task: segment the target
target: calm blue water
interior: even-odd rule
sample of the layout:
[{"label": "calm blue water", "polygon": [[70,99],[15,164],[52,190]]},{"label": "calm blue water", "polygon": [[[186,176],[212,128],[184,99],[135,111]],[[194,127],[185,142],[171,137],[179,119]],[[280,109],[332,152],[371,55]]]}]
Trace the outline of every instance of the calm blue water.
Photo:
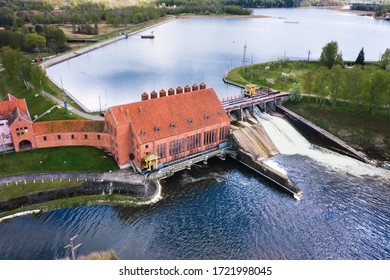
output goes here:
[{"label": "calm blue water", "polygon": [[222,163],[217,159],[210,161],[209,165],[198,165],[191,170],[182,172],[163,182],[163,198],[156,204],[135,208],[98,206],[64,209],[38,215],[17,218],[6,223],[0,223],[0,259],[50,259],[70,256],[62,247],[67,244],[69,235],[78,234],[77,242],[84,242],[77,254],[87,254],[92,251],[115,249],[120,259],[390,259],[389,221],[390,211],[389,205],[390,193],[389,181],[383,182],[377,178],[366,176],[362,178],[336,172],[318,165],[308,157],[279,155],[273,160],[283,167],[304,192],[304,200],[296,201],[288,194],[231,160]]},{"label": "calm blue water", "polygon": [[269,18],[235,19],[196,18],[190,19],[179,19],[153,28],[156,36],[154,40],[141,39],[139,34],[47,69],[48,74],[60,84],[62,79],[63,86],[72,94],[90,109],[99,110],[99,95],[102,109],[115,105],[140,100],[140,94],[145,91],[149,93],[154,90],[166,89],[205,81],[208,86],[214,88],[221,98],[241,93],[236,88],[225,85],[221,79],[224,72],[230,68],[242,65],[244,45],[247,45],[247,58],[255,63],[275,60],[280,57],[307,58],[307,52],[311,50],[311,58],[318,58],[324,45],[333,40],[337,42],[345,60],[355,60],[361,48],[364,47],[366,60],[378,60],[381,53],[390,46],[390,22],[380,21],[346,12],[335,12],[323,9],[255,9],[253,13],[270,16]]}]

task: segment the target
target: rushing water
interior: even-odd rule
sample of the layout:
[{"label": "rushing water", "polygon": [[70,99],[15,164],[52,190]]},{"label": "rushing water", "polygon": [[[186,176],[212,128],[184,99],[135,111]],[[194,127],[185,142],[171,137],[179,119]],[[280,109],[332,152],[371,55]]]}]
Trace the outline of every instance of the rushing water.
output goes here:
[{"label": "rushing water", "polygon": [[[70,252],[64,249],[70,235],[79,234],[76,241],[84,243],[76,253],[85,254],[99,250],[115,250],[120,259],[390,259],[390,176],[388,171],[372,167],[349,158],[312,145],[284,121],[258,112],[257,116],[282,154],[268,159],[267,163],[284,171],[300,187],[304,194],[302,201],[297,201],[288,193],[230,159],[223,162],[217,159],[210,160],[208,165],[199,164],[162,182],[161,199],[154,203],[136,208],[100,206],[67,208],[36,215],[20,217],[0,224],[0,259],[54,259],[69,256]],[[242,60],[242,47],[246,41],[251,48],[260,50],[258,60],[269,60],[279,56],[282,49],[291,47],[268,38],[282,38],[282,30],[311,24],[318,19],[318,25],[332,24],[337,19],[343,22],[338,28],[345,30],[356,30],[356,25],[364,30],[355,35],[363,40],[347,44],[343,37],[354,37],[352,33],[342,32],[322,37],[312,32],[301,49],[304,54],[310,48],[317,56],[322,45],[331,39],[340,41],[344,55],[354,59],[363,44],[368,58],[375,59],[379,51],[389,46],[389,25],[366,18],[320,10],[259,10],[272,16],[281,16],[300,23],[289,24],[278,18],[240,20],[210,19],[177,20],[155,29],[157,36],[155,41],[141,40],[134,37],[49,69],[63,76],[65,86],[78,85],[73,92],[79,92],[88,99],[93,99],[86,89],[90,87],[93,94],[102,93],[107,86],[110,104],[128,102],[144,90],[153,90],[152,83],[167,88],[173,83],[182,85],[204,79],[210,85],[216,84],[231,57],[235,64]],[[203,39],[211,33],[216,39],[205,44]],[[366,36],[372,39],[373,52],[366,45]],[[265,37],[259,30],[265,32],[274,25],[279,25]],[[82,78],[72,76],[67,71],[81,73]],[[116,87],[127,89],[113,96]],[[143,89],[139,87],[138,80],[145,83]],[[309,36],[297,31],[296,36]],[[371,33],[376,34],[380,38],[371,38]],[[228,37],[221,30],[233,35]],[[304,56],[297,52],[290,55]],[[129,91],[129,96],[120,93]],[[327,16],[332,20],[324,21]]]},{"label": "rushing water", "polygon": [[208,86],[214,88],[221,98],[239,94],[236,88],[225,85],[222,81],[222,74],[230,68],[242,65],[245,44],[247,45],[246,57],[249,61],[253,58],[254,63],[275,60],[282,56],[307,59],[307,52],[311,50],[311,58],[318,58],[324,45],[333,40],[338,42],[345,60],[355,60],[361,48],[364,47],[366,60],[378,60],[381,53],[390,46],[390,22],[377,20],[369,17],[363,17],[346,12],[338,12],[321,9],[255,9],[253,13],[270,16],[266,18],[235,19],[209,18],[178,19],[154,28],[156,36],[155,40],[145,40],[136,35],[47,69],[48,75],[60,84],[90,109],[98,110],[100,96],[101,108],[140,100],[140,94],[145,91],[149,93],[154,90],[167,89],[205,81]]}]

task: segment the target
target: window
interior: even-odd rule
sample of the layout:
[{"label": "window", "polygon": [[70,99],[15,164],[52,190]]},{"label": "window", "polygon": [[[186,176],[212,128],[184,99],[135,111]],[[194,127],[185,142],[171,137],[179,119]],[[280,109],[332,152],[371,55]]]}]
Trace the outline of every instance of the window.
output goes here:
[{"label": "window", "polygon": [[43,136],[43,141],[47,141],[47,137],[45,136]]},{"label": "window", "polygon": [[184,152],[184,138],[181,139],[175,140],[174,140],[170,142],[169,147],[169,153],[171,156],[174,155]]},{"label": "window", "polygon": [[154,128],[155,133],[156,132],[160,131],[160,128],[156,126]]},{"label": "window", "polygon": [[219,137],[220,141],[223,141],[227,139],[228,138],[229,128],[228,126],[224,126],[226,127],[221,127],[219,133]]},{"label": "window", "polygon": [[148,149],[149,147],[149,145],[147,143],[145,146],[145,149]]},{"label": "window", "polygon": [[200,146],[200,139],[201,135],[200,133],[198,134],[187,137],[187,150],[190,150],[201,147]]},{"label": "window", "polygon": [[217,130],[215,129],[213,130],[212,130],[204,132],[204,145],[209,145],[207,144],[215,143],[216,141]]},{"label": "window", "polygon": [[97,138],[99,140],[101,140],[101,137],[98,133]]},{"label": "window", "polygon": [[61,135],[57,135],[57,139],[60,140],[61,140]]},{"label": "window", "polygon": [[193,120],[189,118],[188,120],[187,118],[187,123],[189,124],[193,124]]},{"label": "window", "polygon": [[88,139],[88,135],[86,134],[84,134],[84,139]]},{"label": "window", "polygon": [[0,123],[0,126],[4,126],[4,123]]},{"label": "window", "polygon": [[19,131],[19,128],[16,128],[16,131]]},{"label": "window", "polygon": [[140,134],[141,136],[146,135],[146,132],[143,130],[141,130]]},{"label": "window", "polygon": [[15,133],[18,135],[16,136],[20,136],[20,133],[19,132]]},{"label": "window", "polygon": [[218,111],[217,114],[220,118],[223,114],[221,113],[223,112]]},{"label": "window", "polygon": [[29,127],[24,127],[25,130],[29,129],[27,128]]},{"label": "window", "polygon": [[170,128],[172,129],[176,127],[174,123],[170,123]]},{"label": "window", "polygon": [[206,120],[210,119],[209,118],[209,117],[206,113],[204,116],[205,121]]},{"label": "window", "polygon": [[75,139],[74,134],[71,135],[71,136],[72,141],[73,140]]},{"label": "window", "polygon": [[157,154],[161,159],[166,158],[166,144],[165,143],[157,145]]}]

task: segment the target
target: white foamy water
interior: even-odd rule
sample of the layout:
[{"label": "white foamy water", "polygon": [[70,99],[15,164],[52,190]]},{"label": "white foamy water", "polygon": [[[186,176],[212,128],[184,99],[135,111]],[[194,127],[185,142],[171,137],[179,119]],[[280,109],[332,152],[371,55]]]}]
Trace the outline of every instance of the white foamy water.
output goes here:
[{"label": "white foamy water", "polygon": [[318,163],[326,167],[337,171],[338,172],[351,174],[357,176],[379,176],[389,181],[390,181],[390,171],[361,162],[353,158],[336,153],[327,149],[314,146],[305,138],[290,124],[281,118],[262,113],[258,108],[255,108],[254,112],[255,118],[261,123],[271,139],[280,152],[280,153],[289,155],[296,154],[307,156],[314,160]]}]

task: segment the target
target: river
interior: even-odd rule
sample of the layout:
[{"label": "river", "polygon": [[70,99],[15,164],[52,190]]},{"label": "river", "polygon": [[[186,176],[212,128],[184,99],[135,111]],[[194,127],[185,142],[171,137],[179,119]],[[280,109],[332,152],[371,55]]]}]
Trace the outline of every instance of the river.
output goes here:
[{"label": "river", "polygon": [[[288,193],[229,158],[224,161],[212,158],[207,165],[197,164],[190,170],[183,171],[161,182],[162,188],[161,198],[158,202],[136,208],[128,207],[93,206],[75,207],[20,217],[0,223],[0,259],[57,259],[71,256],[64,248],[71,235],[78,234],[77,241],[84,243],[75,253],[84,255],[93,251],[114,249],[120,259],[390,259],[390,172],[364,164],[355,160],[312,145],[284,121],[258,112],[257,117],[282,153],[267,160],[268,164],[284,170],[304,193],[302,200],[297,201]],[[192,37],[201,26],[205,32],[218,28],[225,19],[195,19],[175,21],[167,24],[168,29],[184,24]],[[300,16],[300,23],[288,24],[277,18],[238,20],[228,19],[226,29],[234,29],[235,23],[244,26],[239,30],[256,29],[259,20],[270,21],[283,27],[300,25],[303,20]],[[325,13],[337,17],[356,20],[388,30],[389,26],[364,17],[315,9],[296,9],[297,13]],[[174,55],[178,59],[169,58],[169,65],[198,60],[202,53],[201,44],[196,43],[191,50],[185,49]],[[196,74],[193,78],[198,81],[206,70],[219,80],[225,67],[213,68],[213,60],[206,59],[196,67],[187,67]],[[133,68],[145,82],[156,69],[136,64],[142,60],[136,60],[122,71],[124,76],[135,80],[128,68]],[[131,38],[117,43],[124,48],[116,54],[125,57],[132,52],[125,46],[134,40],[134,44],[156,45],[158,41],[144,41]],[[235,61],[241,61],[244,41],[254,49],[253,36],[243,37],[237,40]],[[164,26],[154,29],[158,37],[169,41],[166,36],[177,42],[185,40],[180,33],[164,32]],[[172,75],[171,83],[193,83],[185,77],[176,77],[173,73],[161,71],[161,75]],[[295,11],[286,9],[275,10],[269,9],[256,12],[286,15]],[[82,58],[102,66],[103,61],[91,53]],[[351,45],[349,54],[343,49],[343,54],[355,57],[362,47]],[[179,49],[173,44],[163,51],[173,52]],[[67,67],[76,63],[73,59],[58,66]],[[108,75],[115,81],[119,78],[114,71]],[[214,80],[205,74],[205,81],[212,85]],[[320,47],[330,39],[325,37],[321,42],[315,42]],[[98,65],[84,75],[93,76]],[[220,55],[221,65],[226,63],[227,56]],[[121,102],[128,102],[132,97],[122,97]],[[151,57],[162,51],[156,48]],[[172,85],[155,83],[166,88]],[[108,48],[97,51],[109,53]],[[192,53],[199,48],[199,56]],[[377,56],[378,48],[370,56]],[[206,57],[215,58],[216,52]],[[154,60],[140,55],[148,61]],[[161,64],[167,59],[161,58]],[[211,66],[203,68],[205,63]],[[313,17],[319,19],[319,15]]]}]

